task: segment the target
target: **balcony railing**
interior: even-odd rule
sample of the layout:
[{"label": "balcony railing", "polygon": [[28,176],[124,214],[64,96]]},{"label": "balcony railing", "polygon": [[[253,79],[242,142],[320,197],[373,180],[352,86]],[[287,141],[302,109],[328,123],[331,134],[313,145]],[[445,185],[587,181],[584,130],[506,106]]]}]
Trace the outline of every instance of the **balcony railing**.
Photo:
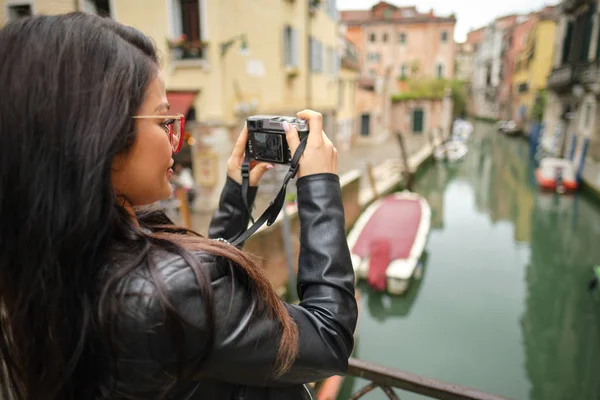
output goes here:
[{"label": "balcony railing", "polygon": [[548,88],[557,91],[565,90],[576,84],[588,85],[600,83],[600,73],[596,62],[585,62],[576,64],[570,63],[562,66],[553,70],[547,81]]},{"label": "balcony railing", "polygon": [[434,379],[426,378],[383,366],[355,359],[350,359],[347,376],[358,377],[371,382],[353,395],[349,400],[358,400],[371,391],[378,389],[383,391],[390,400],[400,400],[400,396],[393,389],[398,389],[426,396],[434,399],[447,400],[509,400],[505,398],[452,384],[445,383]]}]

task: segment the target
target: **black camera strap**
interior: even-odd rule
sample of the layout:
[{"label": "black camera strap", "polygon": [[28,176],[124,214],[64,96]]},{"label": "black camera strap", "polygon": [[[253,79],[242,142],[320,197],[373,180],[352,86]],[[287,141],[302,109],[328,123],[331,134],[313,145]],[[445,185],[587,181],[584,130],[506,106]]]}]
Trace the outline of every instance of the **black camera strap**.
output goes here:
[{"label": "black camera strap", "polygon": [[[271,201],[270,205],[256,222],[252,219],[253,224],[249,229],[242,233],[230,243],[236,246],[244,242],[262,226],[266,222],[268,227],[274,223],[283,207],[285,200],[287,186],[290,180],[294,178],[299,168],[299,160],[303,153],[306,146],[306,139],[301,141],[292,158],[290,167],[284,179],[281,189],[273,201]],[[250,172],[250,161],[246,152],[246,156],[241,168],[242,176],[242,195],[244,204],[251,217],[251,211],[248,201],[249,180]]]}]

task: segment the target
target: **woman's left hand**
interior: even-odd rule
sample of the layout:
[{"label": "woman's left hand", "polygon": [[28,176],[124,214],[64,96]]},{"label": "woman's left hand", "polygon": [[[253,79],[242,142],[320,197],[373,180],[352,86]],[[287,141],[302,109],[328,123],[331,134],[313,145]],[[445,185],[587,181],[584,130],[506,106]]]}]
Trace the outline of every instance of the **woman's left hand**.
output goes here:
[{"label": "woman's left hand", "polygon": [[[245,152],[248,135],[247,127],[245,125],[239,136],[232,153],[228,161],[228,176],[240,184],[242,184],[241,167],[245,157]],[[268,169],[274,168],[273,164],[262,162],[251,161],[250,165],[251,171],[250,169],[249,186],[257,186],[261,178]]]}]

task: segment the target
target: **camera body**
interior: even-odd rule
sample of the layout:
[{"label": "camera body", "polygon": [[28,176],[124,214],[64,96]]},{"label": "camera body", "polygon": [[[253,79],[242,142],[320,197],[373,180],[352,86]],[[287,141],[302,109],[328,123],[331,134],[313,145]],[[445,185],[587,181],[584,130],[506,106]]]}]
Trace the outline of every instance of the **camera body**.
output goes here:
[{"label": "camera body", "polygon": [[282,124],[286,122],[295,127],[301,141],[307,137],[309,133],[309,126],[307,121],[293,117],[284,116],[256,115],[247,118],[248,140],[246,148],[249,158],[258,161],[289,165],[293,156],[290,151]]}]

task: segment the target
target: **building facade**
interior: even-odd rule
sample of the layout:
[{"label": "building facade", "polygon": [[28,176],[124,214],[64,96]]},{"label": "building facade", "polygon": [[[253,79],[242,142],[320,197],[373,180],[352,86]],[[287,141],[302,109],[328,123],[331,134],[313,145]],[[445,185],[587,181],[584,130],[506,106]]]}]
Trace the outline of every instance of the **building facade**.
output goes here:
[{"label": "building facade", "polygon": [[515,66],[515,72],[513,82],[513,101],[512,119],[516,121],[519,127],[526,132],[528,128],[528,122],[532,121],[541,122],[541,115],[543,104],[537,102],[543,102],[544,90],[546,88],[547,80],[552,70],[556,33],[555,7],[546,7],[536,15],[536,23],[527,37],[525,47],[516,55]]},{"label": "building facade", "polygon": [[518,17],[515,24],[507,28],[503,39],[502,62],[502,73],[500,89],[498,95],[499,119],[505,120],[509,120],[513,119],[513,108],[514,100],[513,84],[515,69],[517,55],[522,52],[526,45],[528,36],[537,22],[538,18],[537,13],[528,14],[530,15]]},{"label": "building facade", "polygon": [[471,81],[474,68],[475,52],[476,46],[471,43],[465,42],[463,43],[456,43],[455,70],[455,78],[462,82],[467,83]]},{"label": "building facade", "polygon": [[256,0],[251,2],[240,0],[148,0],[147,10],[155,10],[140,16],[138,3],[130,0],[117,0],[116,17],[119,21],[136,27],[155,39],[159,49],[164,55],[164,73],[168,91],[182,95],[187,94],[181,110],[195,122],[190,128],[190,145],[187,149],[200,191],[197,209],[213,209],[217,203],[221,188],[225,180],[226,165],[232,146],[245,118],[252,114],[294,115],[302,109],[311,108],[323,113],[325,131],[332,133],[336,125],[335,121],[338,98],[339,59],[337,55],[338,35],[338,17],[334,0],[315,2],[300,1]]},{"label": "building facade", "polygon": [[339,103],[338,94],[340,68],[338,18],[335,0],[305,1],[261,0],[144,0],[142,13],[139,0],[4,0],[5,5],[0,8],[0,23],[25,15],[62,13],[79,10],[111,17],[122,23],[139,29],[154,40],[162,61],[162,71],[172,112],[187,115],[185,144],[176,161],[191,167],[200,192],[196,208],[210,210],[216,206],[221,188],[225,181],[226,164],[233,145],[246,117],[252,114],[270,114],[293,115],[308,107],[323,113],[325,131],[334,136]]},{"label": "building facade", "polygon": [[[598,101],[600,94],[600,71],[598,66],[600,62],[600,8],[597,0],[566,0],[558,6],[558,19],[552,71],[547,82],[548,91],[544,119],[544,133],[541,144],[546,153],[558,156],[564,156],[575,159],[577,166],[585,161],[584,176],[594,187],[600,185],[600,131],[598,123],[600,119]],[[584,146],[588,141],[589,147]]]},{"label": "building facade", "polygon": [[367,10],[349,10],[341,12],[341,20],[348,28],[348,37],[355,44],[360,56],[361,76],[356,101],[357,113],[360,119],[358,140],[371,142],[383,140],[395,129],[393,125],[391,95],[406,89],[406,81],[410,79],[446,79],[454,77],[454,67],[455,45],[453,38],[456,19],[453,15],[446,17],[436,16],[432,10],[427,13],[421,13],[414,7],[397,7],[382,0]]},{"label": "building facade", "polygon": [[339,151],[348,150],[355,141],[355,133],[357,132],[359,121],[356,106],[356,94],[358,90],[358,86],[360,73],[360,64],[359,55],[355,45],[351,42],[346,34],[346,26],[340,26],[339,55],[341,62],[338,85],[337,129],[335,131],[334,144]]},{"label": "building facade", "polygon": [[454,16],[444,17],[436,16],[432,10],[428,13],[419,13],[415,7],[398,7],[382,1],[375,5],[370,10],[342,11],[340,19],[354,31],[353,39],[361,54],[364,75],[374,77],[387,75],[389,70],[393,78],[449,78],[454,76],[455,43],[453,39],[456,20]]},{"label": "building facade", "polygon": [[507,32],[511,27],[517,23],[518,16],[514,15],[510,15],[495,20],[485,27],[482,39],[478,46],[476,53],[472,86],[473,106],[472,112],[475,116],[492,119],[498,119],[500,114],[500,104],[499,102],[500,92],[503,80],[503,63],[504,39]]}]

